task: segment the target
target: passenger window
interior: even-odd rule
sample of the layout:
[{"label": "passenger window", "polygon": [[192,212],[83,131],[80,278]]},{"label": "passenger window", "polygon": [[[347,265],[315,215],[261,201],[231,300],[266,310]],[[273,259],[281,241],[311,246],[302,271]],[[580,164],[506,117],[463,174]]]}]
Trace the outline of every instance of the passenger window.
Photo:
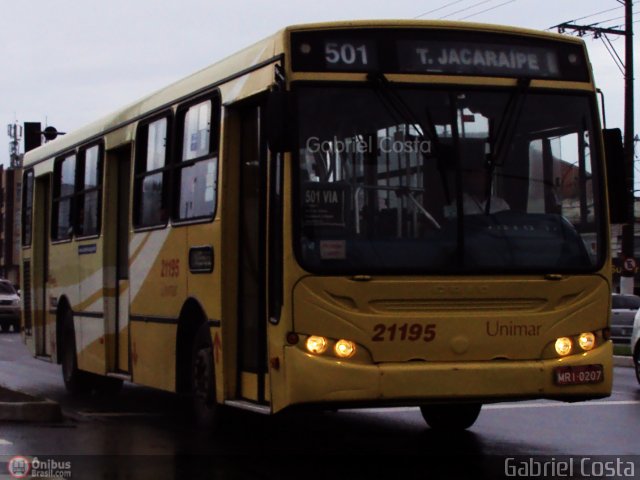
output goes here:
[{"label": "passenger window", "polygon": [[82,236],[98,235],[100,232],[100,217],[102,174],[102,154],[100,145],[95,145],[81,152],[79,163],[79,190],[77,196],[78,211],[77,222],[77,235]]},{"label": "passenger window", "polygon": [[23,183],[22,222],[22,246],[31,246],[32,230],[33,200],[34,175],[33,170],[29,170],[24,173]]},{"label": "passenger window", "polygon": [[72,154],[58,160],[54,170],[53,212],[52,225],[52,236],[53,240],[63,240],[70,239],[73,234],[73,224],[72,219],[74,203],[76,170],[76,155]]},{"label": "passenger window", "polygon": [[138,132],[138,143],[136,155],[136,168],[134,194],[135,201],[134,206],[134,226],[140,228],[167,224],[167,185],[169,138],[169,131],[170,117],[166,116],[140,126]]},{"label": "passenger window", "polygon": [[217,186],[218,152],[218,136],[219,102],[217,98],[211,98],[182,109],[180,117],[182,133],[181,157],[176,165],[176,183],[177,193],[174,209],[174,218],[181,220],[205,219],[212,218],[215,210]]}]

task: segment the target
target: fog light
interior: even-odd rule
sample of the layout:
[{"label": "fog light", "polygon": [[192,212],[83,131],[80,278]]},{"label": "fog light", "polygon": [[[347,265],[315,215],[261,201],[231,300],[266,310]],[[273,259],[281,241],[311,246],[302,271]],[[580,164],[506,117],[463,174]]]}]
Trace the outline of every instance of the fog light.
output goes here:
[{"label": "fog light", "polygon": [[561,337],[556,340],[555,345],[556,352],[561,356],[566,356],[571,352],[572,344],[571,339],[567,337]]},{"label": "fog light", "polygon": [[353,356],[356,351],[356,346],[354,342],[347,340],[341,339],[336,343],[335,348],[335,353],[338,357],[343,358],[349,358]]},{"label": "fog light", "polygon": [[589,332],[585,333],[582,333],[579,337],[578,342],[580,346],[583,350],[588,351],[594,348],[595,344],[595,337],[593,333]]},{"label": "fog light", "polygon": [[326,337],[316,336],[310,336],[306,342],[306,347],[308,351],[314,354],[320,354],[324,353],[327,349],[328,343]]}]

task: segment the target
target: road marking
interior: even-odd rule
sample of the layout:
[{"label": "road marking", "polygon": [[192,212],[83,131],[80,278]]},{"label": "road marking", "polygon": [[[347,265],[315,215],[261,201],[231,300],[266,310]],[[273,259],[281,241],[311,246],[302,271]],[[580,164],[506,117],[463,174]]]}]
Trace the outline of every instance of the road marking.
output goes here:
[{"label": "road marking", "polygon": [[77,412],[81,415],[87,417],[102,417],[106,418],[129,417],[162,417],[166,415],[162,413],[129,412]]},{"label": "road marking", "polygon": [[[490,409],[494,410],[505,409],[544,408],[555,407],[572,407],[595,406],[609,406],[632,405],[640,405],[640,400],[622,400],[618,401],[591,401],[570,403],[564,402],[534,403],[516,403],[494,404],[489,404],[483,405],[482,410]],[[352,409],[341,410],[341,411],[375,413],[398,413],[415,412],[418,407],[391,407],[387,408],[372,408],[360,410]]]},{"label": "road marking", "polygon": [[512,404],[495,404],[483,406],[483,409],[506,409],[529,408],[565,407],[596,406],[606,406],[629,405],[636,405],[640,404],[640,400],[623,400],[621,401],[595,401],[571,403],[534,403]]},{"label": "road marking", "polygon": [[0,445],[13,445],[13,443],[7,440],[0,438]]}]

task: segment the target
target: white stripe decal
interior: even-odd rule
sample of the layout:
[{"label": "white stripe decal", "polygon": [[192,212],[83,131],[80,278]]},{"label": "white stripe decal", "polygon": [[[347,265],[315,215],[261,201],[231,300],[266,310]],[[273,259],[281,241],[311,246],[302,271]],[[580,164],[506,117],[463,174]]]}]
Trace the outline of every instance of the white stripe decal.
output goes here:
[{"label": "white stripe decal", "polygon": [[[226,97],[224,102],[227,102],[235,100],[241,92],[245,84],[251,76],[247,74],[234,81],[232,88],[229,93]],[[265,45],[261,50],[256,56],[251,64],[252,65],[257,65],[261,58],[262,58],[267,47]]]},{"label": "white stripe decal", "polygon": [[[149,239],[138,256],[130,266],[130,302],[133,303],[142,286],[146,280],[158,256],[162,249],[171,229],[165,228],[160,230],[154,231],[149,233]],[[129,251],[135,251],[133,248]]]}]

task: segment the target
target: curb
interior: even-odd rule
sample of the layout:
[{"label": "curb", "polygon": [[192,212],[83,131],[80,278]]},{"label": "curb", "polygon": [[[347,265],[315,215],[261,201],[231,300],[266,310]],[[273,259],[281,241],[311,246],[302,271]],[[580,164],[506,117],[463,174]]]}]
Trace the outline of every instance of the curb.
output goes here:
[{"label": "curb", "polygon": [[614,355],[614,366],[625,367],[633,368],[634,367],[633,358],[630,356],[626,356]]},{"label": "curb", "polygon": [[0,386],[0,398],[7,399],[10,401],[0,401],[0,421],[25,422],[37,422],[44,423],[61,421],[63,417],[59,403],[47,399],[36,397],[25,393],[4,388]]}]

